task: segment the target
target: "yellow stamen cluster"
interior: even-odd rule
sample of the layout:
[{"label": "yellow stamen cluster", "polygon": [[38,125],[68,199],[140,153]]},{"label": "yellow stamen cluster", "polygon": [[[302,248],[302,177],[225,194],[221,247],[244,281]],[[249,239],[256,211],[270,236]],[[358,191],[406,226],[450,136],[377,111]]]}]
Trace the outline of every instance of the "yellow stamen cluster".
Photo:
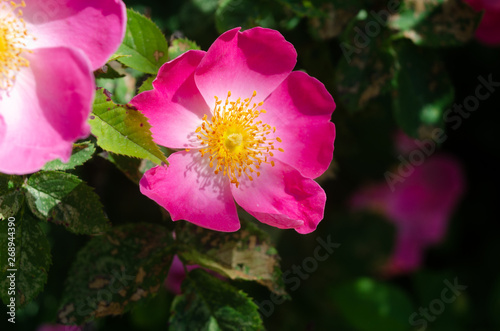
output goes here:
[{"label": "yellow stamen cluster", "polygon": [[260,168],[262,164],[269,164],[274,167],[275,162],[271,159],[276,151],[284,152],[283,148],[277,148],[275,142],[282,142],[279,137],[271,138],[270,134],[276,132],[276,128],[257,120],[260,114],[267,112],[263,109],[259,109],[264,103],[251,103],[256,94],[255,90],[251,97],[243,100],[239,98],[235,101],[228,101],[231,96],[230,90],[224,103],[215,96],[215,104],[214,113],[211,119],[204,115],[202,125],[196,129],[197,137],[202,146],[200,150],[201,156],[209,156],[209,166],[214,169],[215,175],[220,173],[229,178],[231,183],[238,187],[239,183],[238,178],[245,175],[249,180],[253,180],[255,175],[260,176]]},{"label": "yellow stamen cluster", "polygon": [[0,91],[4,90],[8,90],[13,86],[17,72],[23,67],[29,67],[29,61],[22,56],[22,52],[28,52],[26,48],[26,42],[28,38],[28,34],[24,20],[22,18],[22,8],[26,6],[23,0],[19,5],[12,1],[0,0]]}]

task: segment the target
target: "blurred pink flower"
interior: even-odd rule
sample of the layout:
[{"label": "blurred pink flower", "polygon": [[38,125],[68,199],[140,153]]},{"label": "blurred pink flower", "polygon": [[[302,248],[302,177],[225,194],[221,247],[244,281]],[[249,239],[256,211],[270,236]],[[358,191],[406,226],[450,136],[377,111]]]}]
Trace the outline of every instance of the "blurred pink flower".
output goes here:
[{"label": "blurred pink flower", "polygon": [[480,11],[484,10],[484,14],[476,31],[476,38],[480,41],[486,44],[491,45],[500,45],[500,0],[466,0],[475,10]]},{"label": "blurred pink flower", "polygon": [[[397,229],[395,248],[391,257],[386,267],[389,274],[410,272],[418,268],[422,262],[423,250],[430,245],[438,243],[443,239],[446,233],[447,225],[452,213],[464,191],[464,176],[459,162],[447,155],[433,155],[422,164],[415,167],[413,172],[392,190],[386,182],[370,185],[362,188],[353,195],[350,200],[351,208],[355,210],[367,210],[380,213],[395,225]],[[398,146],[408,145],[409,140],[404,141],[398,141]]]},{"label": "blurred pink flower", "polygon": [[54,1],[40,0],[10,1],[0,0],[0,172],[12,174],[25,174],[37,171],[48,161],[58,158],[66,162],[71,155],[73,142],[88,135],[90,130],[87,120],[95,92],[94,78],[92,72],[105,64],[107,60],[119,46],[125,33],[126,15],[125,6],[121,0],[60,0]]},{"label": "blurred pink flower", "polygon": [[190,51],[164,65],[153,83],[154,89],[138,95],[130,102],[149,118],[155,142],[166,147],[181,150],[168,157],[169,167],[158,166],[146,172],[140,183],[141,192],[168,210],[174,221],[183,219],[203,227],[219,231],[237,231],[240,227],[235,202],[263,223],[280,228],[292,228],[301,233],[313,232],[323,217],[326,195],[320,186],[313,180],[324,172],[332,160],[335,126],[329,121],[336,104],[322,83],[302,72],[291,72],[297,62],[295,48],[277,31],[263,28],[254,28],[241,32],[236,28],[221,35],[207,51]]},{"label": "blurred pink flower", "polygon": [[412,151],[416,150],[421,149],[417,144],[417,140],[406,135],[403,131],[400,130],[396,131],[396,132],[393,137],[396,151],[401,154],[404,155],[409,155]]}]

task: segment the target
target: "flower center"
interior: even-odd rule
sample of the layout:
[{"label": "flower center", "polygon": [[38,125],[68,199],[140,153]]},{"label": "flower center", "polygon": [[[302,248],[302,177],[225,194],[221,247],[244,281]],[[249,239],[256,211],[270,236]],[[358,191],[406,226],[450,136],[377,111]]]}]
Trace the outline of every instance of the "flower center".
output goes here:
[{"label": "flower center", "polygon": [[275,142],[282,142],[279,137],[269,138],[270,133],[276,133],[276,128],[257,120],[259,115],[266,112],[262,107],[263,103],[251,103],[256,94],[255,90],[251,97],[242,101],[240,97],[235,101],[229,101],[232,92],[228,92],[224,105],[215,95],[214,114],[210,120],[204,115],[202,125],[196,129],[197,137],[203,147],[199,150],[202,156],[209,156],[209,166],[214,169],[215,174],[221,173],[229,178],[231,183],[238,187],[239,183],[238,178],[244,175],[253,181],[253,175],[260,176],[259,170],[262,164],[276,164],[271,159],[275,150],[285,152],[282,148],[275,147]]},{"label": "flower center", "polygon": [[19,4],[5,0],[0,0],[0,92],[3,90],[9,90],[14,84],[17,73],[24,67],[29,67],[29,61],[21,56],[23,52],[29,52],[26,48],[26,43],[28,35],[25,23],[22,18],[22,12],[21,8],[25,8],[25,2],[23,1]]},{"label": "flower center", "polygon": [[233,152],[235,151],[237,147],[241,146],[243,141],[243,135],[240,133],[232,133],[228,135],[227,136],[225,140],[225,148]]}]

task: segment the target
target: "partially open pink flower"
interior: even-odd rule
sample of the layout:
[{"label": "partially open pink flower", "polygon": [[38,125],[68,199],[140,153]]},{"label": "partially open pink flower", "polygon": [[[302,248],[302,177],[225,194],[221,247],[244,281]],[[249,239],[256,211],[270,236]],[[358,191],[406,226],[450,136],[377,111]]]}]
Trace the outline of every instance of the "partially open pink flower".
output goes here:
[{"label": "partially open pink flower", "polygon": [[10,1],[0,0],[0,172],[12,174],[25,174],[37,171],[48,161],[58,158],[66,162],[71,154],[73,142],[88,135],[90,131],[87,121],[95,91],[95,86],[92,71],[101,67],[119,46],[125,33],[126,15],[125,7],[121,0],[40,0]]},{"label": "partially open pink flower", "polygon": [[[171,266],[170,266],[168,275],[165,281],[165,286],[168,290],[177,295],[181,293],[181,285],[186,277],[186,273],[182,262],[177,255],[175,255],[172,262]],[[189,265],[185,267],[190,271],[194,269],[199,268],[199,266],[195,265]]]},{"label": "partially open pink flower", "polygon": [[479,25],[475,33],[476,38],[480,41],[486,44],[491,45],[500,45],[500,0],[466,0],[474,9],[480,11],[484,10],[484,13]]},{"label": "partially open pink flower", "polygon": [[[183,263],[177,255],[174,255],[174,257],[164,284],[167,289],[173,293],[177,295],[181,293],[181,286],[186,277],[186,268],[189,273],[193,269],[201,268],[199,265],[186,265],[185,269]],[[222,280],[226,280],[228,279],[216,272],[209,269],[204,269],[204,270],[216,277]]]},{"label": "partially open pink flower", "polygon": [[433,155],[421,165],[415,167],[413,172],[392,190],[386,182],[371,185],[363,188],[354,194],[349,202],[354,210],[368,210],[381,213],[397,227],[397,236],[394,251],[387,266],[388,273],[393,274],[413,271],[420,266],[424,248],[441,241],[445,235],[448,221],[464,190],[464,180],[462,170],[459,163],[452,157],[444,155]]},{"label": "partially open pink flower", "polygon": [[183,219],[203,227],[220,231],[236,231],[240,227],[235,202],[262,222],[280,228],[293,228],[300,233],[313,232],[323,217],[326,195],[320,186],[313,180],[326,170],[332,159],[335,128],[330,118],[336,104],[322,83],[302,72],[292,72],[296,62],[296,52],[278,31],[257,27],[240,33],[238,28],[226,32],[217,39],[207,52],[190,51],[163,66],[153,84],[154,89],[138,95],[131,102],[149,118],[155,142],[166,147],[182,150],[170,155],[168,167],[156,167],[148,171],[140,182],[141,192],[168,210],[174,220]]}]

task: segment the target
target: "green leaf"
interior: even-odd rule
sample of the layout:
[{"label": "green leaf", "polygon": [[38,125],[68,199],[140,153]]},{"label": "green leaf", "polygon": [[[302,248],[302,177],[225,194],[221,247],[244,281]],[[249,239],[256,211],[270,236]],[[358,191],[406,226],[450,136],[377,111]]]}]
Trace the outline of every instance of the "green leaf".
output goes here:
[{"label": "green leaf", "polygon": [[169,315],[166,311],[171,305],[174,297],[163,285],[155,296],[142,301],[136,304],[130,313],[130,320],[136,329],[141,330],[161,330],[165,329],[165,325],[168,325]]},{"label": "green leaf", "polygon": [[170,232],[167,228],[157,225],[142,223],[135,223],[113,228],[103,236],[93,237],[88,243],[78,254],[69,272],[65,287],[62,306],[58,313],[58,322],[65,324],[80,324],[91,319],[111,315],[118,315],[129,311],[135,302],[155,294],[163,284],[168,272],[172,259],[171,247],[172,239]]},{"label": "green leaf", "polygon": [[243,292],[238,290],[227,283],[215,277],[200,269],[195,269],[189,273],[182,285],[182,290],[183,294],[175,298],[171,309],[170,330],[205,330],[209,331],[224,330],[263,330],[264,326],[257,310],[257,305]]},{"label": "green leaf", "polygon": [[149,77],[141,84],[140,88],[139,86],[138,94],[149,90],[153,90],[153,86],[152,84],[155,79],[156,79],[156,75],[154,75]]},{"label": "green leaf", "polygon": [[444,64],[433,50],[419,48],[408,42],[402,42],[397,48],[397,55],[398,67],[393,83],[394,87],[393,104],[394,115],[398,124],[406,134],[412,137],[422,139],[432,128],[444,126],[443,111],[454,101],[454,90]]},{"label": "green leaf", "polygon": [[476,28],[481,18],[481,13],[475,11],[467,4],[463,1],[457,0],[435,0],[431,1],[425,0],[405,0],[402,4],[398,14],[394,15],[389,22],[390,27],[400,31],[402,36],[411,40],[417,45],[435,47],[460,46],[472,39]]},{"label": "green leaf", "polygon": [[397,288],[368,278],[361,278],[338,286],[332,291],[333,300],[341,313],[344,317],[356,330],[363,331],[406,331],[410,329],[408,322],[409,317],[413,312],[413,308],[406,294]]},{"label": "green leaf", "polygon": [[277,251],[272,244],[268,234],[262,231],[250,222],[242,221],[242,227],[238,232],[230,233],[222,233],[201,228],[186,222],[177,224],[176,232],[179,245],[178,255],[188,264],[196,264],[215,271],[231,279],[240,279],[258,282],[277,294],[287,296],[282,279],[282,275],[279,263],[280,259]]},{"label": "green leaf", "polygon": [[362,20],[352,24],[348,30],[342,35],[341,49],[344,55],[338,65],[336,74],[337,80],[337,89],[339,93],[339,98],[349,111],[353,112],[361,110],[365,108],[374,100],[379,96],[390,91],[392,86],[391,85],[395,70],[395,61],[392,47],[389,42],[389,37],[388,30],[381,28],[381,33],[376,38],[366,39],[361,39],[359,33],[366,25],[370,21]]},{"label": "green leaf", "polygon": [[116,54],[114,54],[108,59],[107,64],[108,64],[113,61],[118,61],[119,58],[127,57],[131,57],[131,55],[119,55],[115,53]]},{"label": "green leaf", "polygon": [[219,0],[192,0],[193,5],[203,13],[206,14],[213,14],[215,11],[218,5]]},{"label": "green leaf", "polygon": [[63,163],[62,161],[58,159],[48,162],[43,168],[43,170],[68,170],[73,169],[77,166],[83,165],[86,161],[90,160],[92,156],[95,151],[95,147],[93,143],[89,142],[84,142],[75,144],[74,144],[71,158],[67,163]]},{"label": "green leaf", "polygon": [[108,63],[99,69],[94,72],[94,76],[97,78],[102,79],[113,79],[125,77],[125,75],[121,73],[120,73],[116,70]]},{"label": "green leaf", "polygon": [[[15,217],[15,221],[11,223],[5,220],[0,222],[0,259],[2,262],[2,268],[0,274],[0,296],[6,305],[10,300],[10,279],[6,277],[14,273],[15,277],[16,309],[21,308],[31,301],[42,291],[47,280],[49,270],[51,263],[50,245],[47,239],[46,235],[40,227],[39,222],[28,211],[23,208]],[[14,257],[10,256],[8,250],[9,244],[15,248],[15,252]],[[9,228],[14,228],[15,232],[12,237],[9,234]],[[13,227],[8,226],[13,223]]]},{"label": "green leaf", "polygon": [[173,59],[190,50],[200,50],[200,47],[193,41],[186,39],[176,39],[171,42],[171,44],[168,49],[169,59]]},{"label": "green leaf", "polygon": [[8,217],[14,216],[19,210],[23,202],[24,197],[23,193],[21,189],[23,182],[23,177],[19,176],[0,174],[0,220],[8,219]]},{"label": "green leaf", "polygon": [[126,75],[125,77],[114,79],[96,78],[96,84],[98,88],[102,88],[110,92],[109,95],[112,101],[118,104],[126,104],[135,96],[136,92],[136,85],[135,83],[136,79],[130,75]]},{"label": "green leaf", "polygon": [[30,208],[35,215],[40,218],[54,223],[63,225],[70,231],[77,234],[96,234],[104,232],[109,228],[108,221],[103,212],[99,197],[94,193],[92,188],[88,186],[74,175],[62,172],[51,171],[34,173],[29,179],[25,186],[27,193],[27,201]]},{"label": "green leaf", "polygon": [[168,163],[165,156],[153,141],[150,130],[151,127],[144,115],[131,106],[127,105],[117,105],[110,99],[105,90],[101,89],[97,91],[92,114],[89,121],[93,135],[97,137],[98,144],[105,150],[115,153],[141,158],[146,158],[157,164]]},{"label": "green leaf", "polygon": [[152,74],[156,74],[163,63],[167,62],[168,54],[168,45],[166,40],[160,29],[149,19],[138,13],[129,9],[127,11],[127,24],[126,33],[123,41],[119,48],[114,55],[116,60],[130,67],[143,72]]}]

